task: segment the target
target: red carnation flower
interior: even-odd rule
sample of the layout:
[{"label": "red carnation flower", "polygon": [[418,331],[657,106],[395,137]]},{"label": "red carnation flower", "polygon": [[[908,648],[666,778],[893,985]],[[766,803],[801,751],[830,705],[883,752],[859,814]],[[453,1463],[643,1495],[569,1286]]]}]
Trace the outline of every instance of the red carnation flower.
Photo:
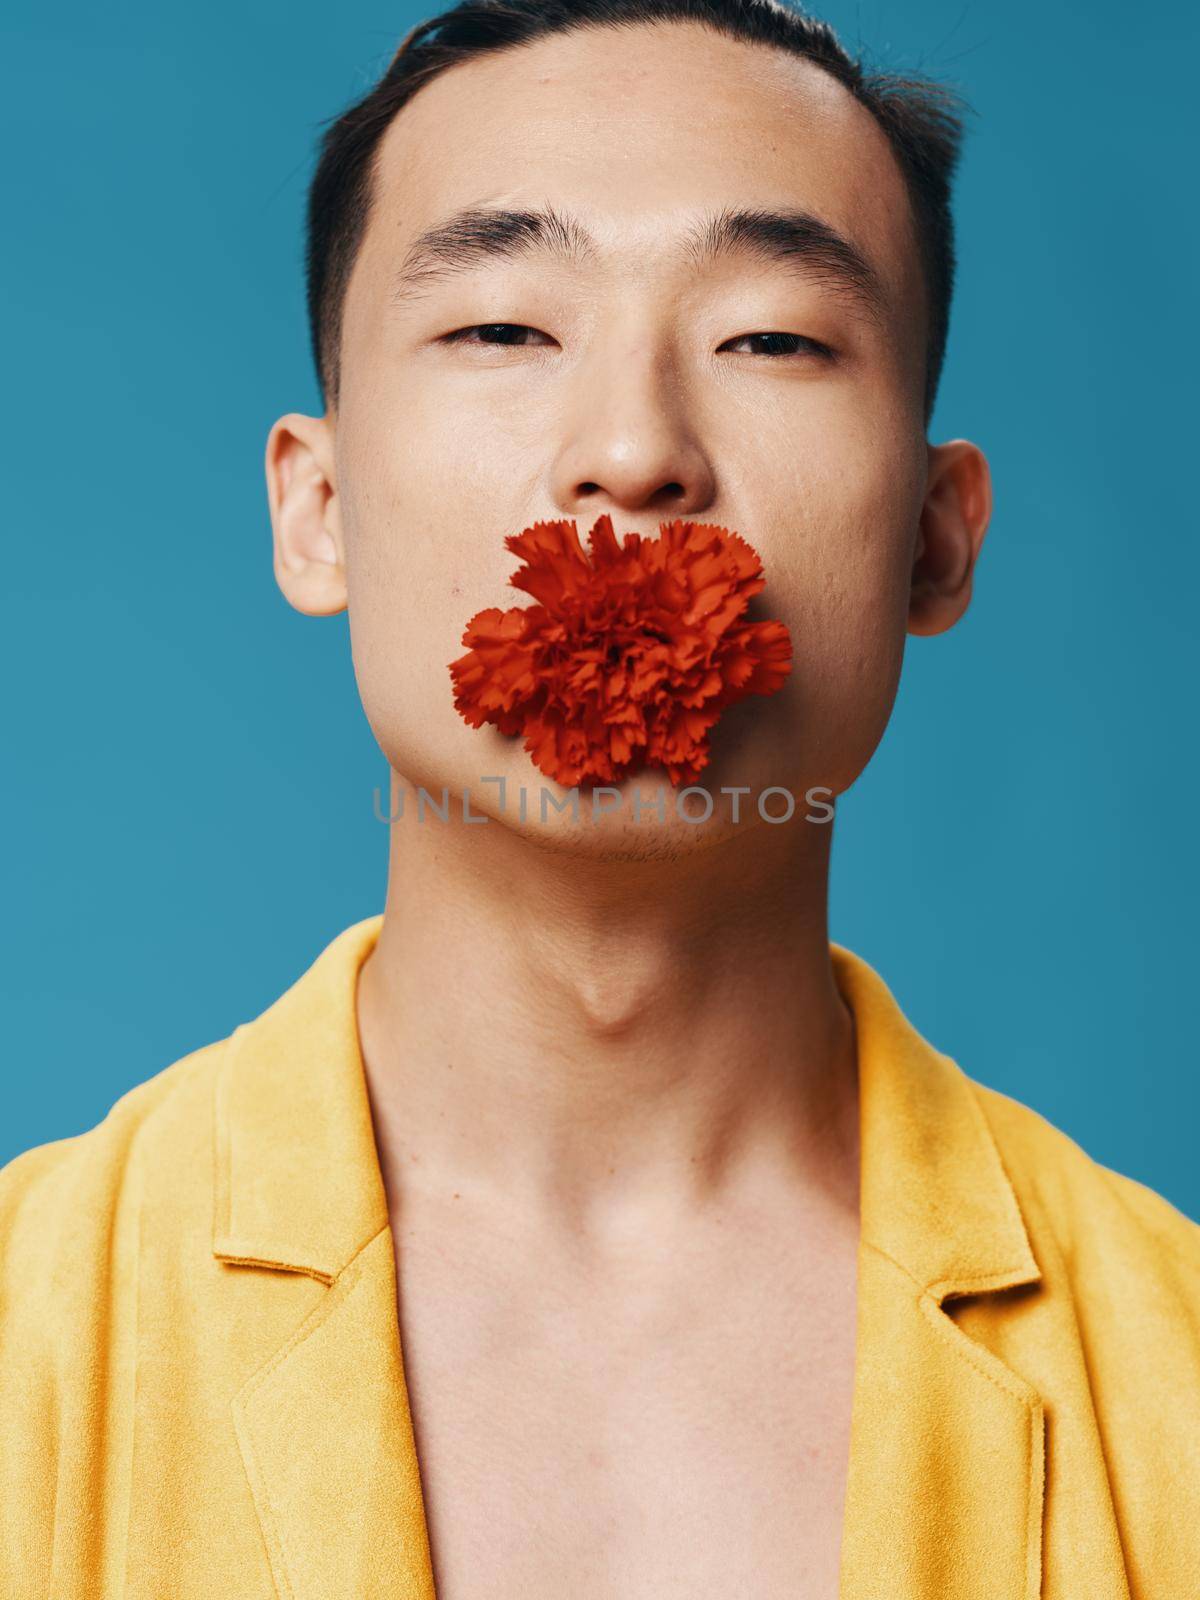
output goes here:
[{"label": "red carnation flower", "polygon": [[751,694],[771,694],[781,686],[791,669],[792,645],[786,626],[778,621],[743,621],[749,600],[765,585],[759,558],[746,540],[722,527],[679,519],[661,525],[656,539],[629,532],[619,546],[608,514],[598,517],[588,536],[590,562],[580,543],[575,521],[537,522],[504,542],[526,564],[508,580],[537,602],[524,608],[480,610],[461,636],[469,651],[450,665],[457,711],[475,728],[489,722],[508,735],[520,735],[537,768],[565,788],[583,782],[613,783],[639,772],[649,762],[665,767],[673,784],[692,783],[709,761],[708,735],[725,708]]}]

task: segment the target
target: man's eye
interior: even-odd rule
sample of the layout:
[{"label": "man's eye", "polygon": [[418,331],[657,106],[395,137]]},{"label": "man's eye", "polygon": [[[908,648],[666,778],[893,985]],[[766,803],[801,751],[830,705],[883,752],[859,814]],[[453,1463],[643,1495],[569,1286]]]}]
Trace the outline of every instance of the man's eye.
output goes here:
[{"label": "man's eye", "polygon": [[[503,323],[470,325],[443,335],[440,342],[447,344],[468,344],[507,347],[522,347],[528,343],[522,336],[529,333],[553,343],[529,325]],[[765,341],[769,348],[753,352],[777,358],[810,353],[830,360],[835,354],[829,346],[805,336],[779,332],[764,332],[745,335],[726,343],[729,348],[748,341]]]},{"label": "man's eye", "polygon": [[750,340],[766,341],[771,348],[754,352],[775,357],[784,357],[797,354],[812,354],[829,359],[835,354],[829,346],[805,336],[779,332],[764,332],[745,335],[726,343],[730,347]]},{"label": "man's eye", "polygon": [[[495,344],[505,346],[518,346],[525,342],[518,337],[525,333],[535,333],[539,331],[526,325],[498,323],[473,325],[454,331],[443,336],[441,342],[449,344],[457,343],[476,344]],[[481,335],[478,340],[468,336],[477,333]]]}]

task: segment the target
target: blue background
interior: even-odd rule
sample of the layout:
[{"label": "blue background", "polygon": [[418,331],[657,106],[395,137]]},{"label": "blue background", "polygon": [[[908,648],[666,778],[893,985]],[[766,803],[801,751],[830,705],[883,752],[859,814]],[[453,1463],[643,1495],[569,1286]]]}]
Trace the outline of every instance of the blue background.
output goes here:
[{"label": "blue background", "polygon": [[[12,11],[1,100],[9,243],[3,258],[6,442],[3,666],[6,694],[4,1039],[0,1156],[92,1126],[123,1091],[262,1010],[344,925],[383,908],[387,836],[370,803],[387,774],[355,693],[345,617],[307,620],[289,608],[274,584],[262,457],[268,427],[286,409],[317,410],[303,311],[300,216],[319,123],[368,88],[423,7],[296,1],[195,7],[128,2]],[[1144,1180],[1198,1219],[1194,758],[1198,547],[1194,500],[1196,394],[1195,8],[1164,3],[1132,14],[1112,1],[1042,6],[910,1],[832,5],[819,11],[880,66],[923,71],[958,85],[974,106],[957,196],[961,274],[933,439],[970,436],[990,454],[997,500],[969,614],[948,636],[911,640],[894,721],[870,768],[841,804],[834,849],[831,934],[877,966],[918,1028],[976,1077],[1038,1108],[1103,1162]]]}]

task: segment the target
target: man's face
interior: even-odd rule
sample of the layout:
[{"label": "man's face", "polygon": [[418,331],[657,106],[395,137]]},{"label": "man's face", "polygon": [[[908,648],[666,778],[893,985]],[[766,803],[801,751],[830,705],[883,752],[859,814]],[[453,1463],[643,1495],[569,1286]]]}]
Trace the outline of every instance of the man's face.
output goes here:
[{"label": "man's face", "polygon": [[[909,202],[886,136],[847,91],[804,60],[675,22],[631,31],[579,30],[451,69],[426,86],[394,119],[380,145],[371,216],[346,296],[338,410],[328,418],[330,494],[322,518],[343,563],[355,668],[367,717],[392,769],[433,792],[470,790],[473,810],[498,816],[496,774],[508,779],[507,823],[601,853],[651,828],[669,848],[711,842],[726,831],[720,785],[783,786],[799,798],[815,785],[839,793],[855,780],[882,735],[898,685],[928,468],[922,409],[927,314]],[[506,581],[519,565],[502,540],[537,520],[576,519],[581,539],[604,511],[619,537],[679,517],[724,525],[749,540],[762,560],[767,585],[748,615],[782,619],[793,638],[794,668],[781,691],[730,708],[712,733],[712,760],[698,780],[718,798],[713,822],[701,828],[674,817],[668,776],[656,767],[627,782],[621,808],[599,826],[537,811],[539,785],[553,790],[515,738],[471,727],[455,711],[448,664],[463,653],[462,630],[476,610],[530,603]],[[597,248],[489,259],[402,290],[396,276],[421,231],[466,207],[551,210],[581,222]],[[876,274],[883,300],[876,314],[833,273],[732,249],[703,264],[681,250],[702,218],[739,209],[808,211],[853,244]],[[632,821],[632,788],[663,784],[667,822]],[[512,810],[520,784],[531,794],[525,822]]]}]

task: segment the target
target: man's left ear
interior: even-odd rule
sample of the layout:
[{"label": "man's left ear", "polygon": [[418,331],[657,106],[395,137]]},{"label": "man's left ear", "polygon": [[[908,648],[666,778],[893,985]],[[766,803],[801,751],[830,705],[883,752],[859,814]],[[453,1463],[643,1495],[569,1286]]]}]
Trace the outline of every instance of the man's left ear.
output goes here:
[{"label": "man's left ear", "polygon": [[970,441],[959,439],[928,447],[929,463],[926,494],[920,518],[911,579],[908,632],[915,635],[935,635],[949,629],[966,610],[971,596],[974,569],[991,516],[992,497],[989,465],[982,451]]}]

